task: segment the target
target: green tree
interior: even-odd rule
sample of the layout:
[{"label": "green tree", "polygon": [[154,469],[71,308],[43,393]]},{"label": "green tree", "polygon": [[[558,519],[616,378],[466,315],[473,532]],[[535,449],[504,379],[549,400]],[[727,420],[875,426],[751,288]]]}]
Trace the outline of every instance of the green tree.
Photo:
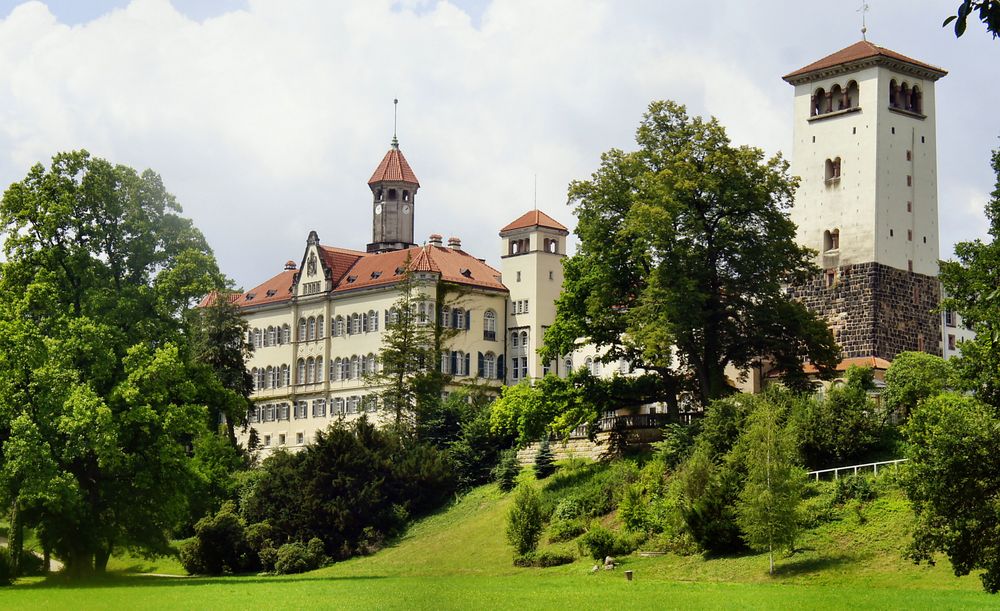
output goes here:
[{"label": "green tree", "polygon": [[769,558],[769,573],[774,574],[774,550],[779,549],[792,549],[800,526],[800,506],[806,473],[795,464],[796,446],[792,430],[785,424],[786,418],[780,405],[762,396],[749,418],[749,427],[740,439],[746,451],[747,477],[737,505],[737,521],[749,546],[758,551],[767,551]]},{"label": "green tree", "polygon": [[968,390],[974,391],[979,398],[1000,409],[1000,148],[992,153],[991,165],[996,175],[995,187],[985,208],[991,238],[989,242],[978,240],[958,243],[955,247],[956,260],[942,261],[940,276],[947,296],[941,308],[958,311],[965,323],[976,332],[975,338],[962,343],[962,355],[950,360],[957,376]]},{"label": "green tree", "polygon": [[237,444],[235,432],[237,426],[244,429],[248,426],[247,417],[253,383],[246,364],[253,347],[247,340],[248,323],[241,315],[238,307],[228,299],[226,294],[216,292],[205,307],[191,309],[188,315],[188,332],[191,338],[192,374],[198,378],[197,386],[201,392],[200,400],[208,407],[208,429],[215,430],[224,420],[228,439],[234,448]]},{"label": "green tree", "polygon": [[0,381],[0,438],[2,445],[0,500],[10,510],[15,541],[24,526],[36,528],[44,548],[62,558],[73,575],[103,569],[114,546],[150,551],[167,549],[167,530],[184,517],[187,495],[198,476],[184,447],[205,428],[206,410],[198,401],[199,389],[192,382],[182,314],[203,295],[225,284],[210,249],[155,173],[116,166],[81,151],[55,155],[49,169],[36,164],[22,181],[10,185],[0,203],[0,224],[6,237],[0,287],[0,367],[6,373]]},{"label": "green tree", "polygon": [[959,4],[955,15],[951,15],[944,20],[942,28],[954,22],[955,37],[961,37],[966,31],[968,17],[974,13],[978,13],[979,20],[983,23],[994,38],[1000,37],[1000,0],[962,0]]},{"label": "green tree", "polygon": [[875,388],[872,369],[852,366],[846,374],[847,382],[831,387],[823,398],[803,400],[793,413],[801,452],[806,464],[814,468],[823,468],[840,464],[849,464],[880,443],[885,424],[885,417],[878,412],[870,394]]},{"label": "green tree", "polygon": [[539,493],[532,485],[523,484],[517,488],[507,519],[506,534],[508,542],[515,548],[515,557],[523,556],[536,550],[541,535],[543,524],[541,509],[541,499]]},{"label": "green tree", "polygon": [[514,448],[509,448],[501,453],[498,463],[493,469],[492,474],[500,490],[504,492],[509,492],[515,488],[518,475],[521,473],[521,466],[517,456],[517,450]]},{"label": "green tree", "polygon": [[952,384],[952,372],[948,362],[940,357],[922,352],[904,352],[896,356],[885,375],[885,386],[881,396],[887,408],[907,415],[919,403],[942,392]]},{"label": "green tree", "polygon": [[918,404],[903,431],[908,441],[903,483],[916,515],[913,540],[909,554],[916,562],[934,563],[934,554],[941,552],[947,555],[957,576],[980,570],[983,587],[992,594],[1000,591],[1000,552],[997,535],[1000,530],[1000,507],[996,504],[1000,494],[1000,456],[995,449],[1000,446],[1000,423],[995,410],[970,396],[946,392]]},{"label": "green tree", "polygon": [[606,350],[606,362],[622,358],[664,377],[665,399],[675,403],[677,391],[690,387],[703,405],[732,391],[724,371],[729,364],[743,371],[769,358],[795,382],[801,382],[801,359],[810,359],[824,375],[832,373],[840,352],[827,326],[801,304],[787,298],[783,286],[803,281],[818,271],[812,262],[813,252],[796,244],[794,224],[787,218],[797,180],[787,174],[788,164],[779,156],[766,160],[761,150],[732,144],[718,121],[689,117],[684,107],[672,102],[652,102],[637,131],[638,151],[611,150],[603,155],[601,165],[590,180],[571,183],[569,197],[576,205],[579,252],[564,262],[565,280],[554,323],[546,332],[544,358],[555,358],[589,341]]},{"label": "green tree", "polygon": [[537,479],[543,479],[554,473],[555,469],[554,455],[548,439],[543,439],[534,458],[534,472]]}]

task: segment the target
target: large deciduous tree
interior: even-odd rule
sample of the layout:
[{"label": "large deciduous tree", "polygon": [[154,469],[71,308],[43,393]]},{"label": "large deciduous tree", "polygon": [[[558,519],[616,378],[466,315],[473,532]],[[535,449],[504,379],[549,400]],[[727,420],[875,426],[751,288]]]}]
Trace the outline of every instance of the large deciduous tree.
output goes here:
[{"label": "large deciduous tree", "polygon": [[669,101],[652,102],[637,131],[638,151],[609,150],[591,179],[572,183],[568,192],[578,217],[579,252],[566,260],[564,290],[557,303],[557,318],[545,335],[545,359],[568,353],[583,341],[606,348],[605,360],[627,359],[638,366],[661,374],[666,382],[668,402],[683,388],[691,389],[703,404],[731,391],[724,371],[729,364],[745,370],[769,358],[786,373],[788,384],[802,387],[801,360],[809,359],[824,373],[832,372],[840,352],[825,323],[786,295],[783,285],[803,281],[818,271],[811,262],[813,252],[795,244],[795,227],[787,215],[796,185],[780,155],[766,160],[761,149],[733,145],[716,119],[689,118],[684,107]]},{"label": "large deciduous tree", "polygon": [[966,32],[968,19],[974,13],[996,40],[1000,35],[1000,0],[960,0],[955,15],[951,15],[944,20],[942,26],[945,27],[954,22],[954,30],[956,37],[960,37]]},{"label": "large deciduous tree", "polygon": [[996,408],[1000,408],[1000,149],[993,152],[991,164],[997,178],[994,190],[986,205],[985,212],[989,225],[990,242],[976,240],[955,244],[956,260],[941,262],[940,276],[947,297],[942,304],[943,308],[957,311],[965,324],[970,326],[976,333],[975,338],[961,343],[961,356],[950,361],[959,379],[982,399]]},{"label": "large deciduous tree", "polygon": [[6,237],[0,287],[0,441],[2,445],[0,496],[12,519],[12,532],[27,526],[36,528],[43,546],[64,560],[71,573],[103,569],[114,546],[159,551],[167,547],[166,531],[184,516],[186,493],[199,478],[185,447],[205,426],[206,413],[189,374],[187,347],[182,314],[202,295],[224,284],[213,256],[200,232],[186,219],[156,173],[116,166],[82,151],[55,155],[49,169],[36,164],[25,179],[9,186],[0,204],[0,225]]}]

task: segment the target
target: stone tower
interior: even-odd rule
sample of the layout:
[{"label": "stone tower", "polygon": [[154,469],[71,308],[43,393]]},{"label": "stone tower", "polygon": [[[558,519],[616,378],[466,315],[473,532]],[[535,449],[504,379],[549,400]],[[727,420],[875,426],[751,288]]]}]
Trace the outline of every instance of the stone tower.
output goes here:
[{"label": "stone tower", "polygon": [[506,329],[507,364],[506,369],[507,384],[515,384],[524,379],[539,378],[550,372],[557,373],[558,362],[542,363],[537,353],[545,330],[555,319],[555,302],[561,291],[563,276],[562,260],[566,255],[568,229],[546,214],[536,209],[528,212],[501,229],[499,234],[502,240],[501,273],[504,285],[509,289],[508,310],[505,323],[499,329]]},{"label": "stone tower", "polygon": [[398,141],[394,135],[390,148],[368,182],[373,195],[373,221],[372,242],[367,245],[367,252],[383,252],[404,249],[414,245],[414,205],[415,195],[420,186],[419,182],[399,148]]},{"label": "stone tower", "polygon": [[791,215],[798,228],[798,243],[818,251],[816,262],[823,272],[806,285],[792,287],[791,292],[828,320],[846,357],[878,357],[891,360],[901,351],[918,350],[941,355],[940,317],[933,312],[941,299],[938,279],[938,229],[934,84],[947,72],[863,40],[783,77],[795,87],[792,173],[801,178]]}]

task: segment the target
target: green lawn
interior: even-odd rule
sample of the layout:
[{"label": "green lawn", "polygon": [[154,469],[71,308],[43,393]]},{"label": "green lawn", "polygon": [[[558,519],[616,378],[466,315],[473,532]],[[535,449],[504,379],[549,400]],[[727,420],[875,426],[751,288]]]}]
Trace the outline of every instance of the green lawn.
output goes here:
[{"label": "green lawn", "polygon": [[[299,576],[201,578],[142,576],[134,572],[182,573],[175,559],[146,560],[127,557],[114,558],[110,566],[118,573],[76,585],[57,578],[23,580],[15,587],[0,591],[0,609],[135,608],[147,609],[312,608],[441,609],[464,608],[516,609],[531,608],[561,609],[704,608],[996,608],[1000,600],[983,593],[977,577],[954,578],[945,561],[934,567],[916,566],[902,558],[912,514],[898,491],[888,490],[859,513],[849,509],[804,535],[794,556],[778,558],[778,575],[768,576],[766,556],[754,555],[707,559],[700,556],[626,557],[618,570],[589,573],[594,561],[586,559],[551,569],[520,569],[512,566],[510,551],[503,537],[503,520],[511,498],[490,485],[471,492],[453,506],[415,524],[403,538],[373,556],[355,559]],[[626,569],[634,570],[635,580],[629,584],[623,575]]]}]

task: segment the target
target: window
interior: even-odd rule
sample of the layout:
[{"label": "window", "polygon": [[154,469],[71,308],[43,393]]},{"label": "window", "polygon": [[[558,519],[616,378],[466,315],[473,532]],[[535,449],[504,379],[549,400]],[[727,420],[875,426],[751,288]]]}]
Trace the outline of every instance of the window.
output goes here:
[{"label": "window", "polygon": [[282,329],[282,334],[283,336],[282,343],[291,343],[291,329],[289,325],[285,324]]},{"label": "window", "polygon": [[361,318],[359,314],[355,313],[351,315],[350,331],[349,329],[350,334],[361,334]]},{"label": "window", "polygon": [[825,273],[825,284],[826,288],[830,288],[834,286],[836,278],[836,271],[833,269],[828,269]]},{"label": "window", "polygon": [[519,336],[517,332],[512,332],[511,334],[511,338],[510,342],[512,348],[517,348],[518,346],[518,340]]},{"label": "window", "polygon": [[349,359],[345,358],[341,361],[340,374],[340,379],[341,381],[350,379],[350,363]]},{"label": "window", "polygon": [[297,370],[296,383],[301,384],[305,383],[306,367],[305,360],[300,358],[297,364]]},{"label": "window", "polygon": [[511,379],[515,380],[519,379],[519,369],[518,365],[519,361],[518,357],[513,357],[511,360]]},{"label": "window", "polygon": [[894,236],[894,230],[892,229],[890,229],[889,236],[892,237]]},{"label": "window", "polygon": [[517,271],[516,274],[516,282],[521,282],[521,271]]},{"label": "window", "polygon": [[493,352],[487,352],[483,358],[483,368],[482,377],[488,379],[492,379],[496,377],[496,358]]},{"label": "window", "polygon": [[570,373],[573,369],[573,365],[572,356],[567,356],[564,361],[564,365],[566,373]]},{"label": "window", "polygon": [[944,314],[945,325],[949,327],[956,327],[956,317],[954,311],[946,310]]},{"label": "window", "polygon": [[297,401],[294,406],[294,411],[293,415],[295,419],[302,419],[307,418],[308,414],[307,409],[307,403],[304,401]]},{"label": "window", "polygon": [[329,377],[330,381],[339,381],[340,379],[341,360],[338,356],[337,358],[331,360]]},{"label": "window", "polygon": [[956,350],[956,336],[953,334],[949,334],[948,337],[948,349],[951,350]]},{"label": "window", "polygon": [[912,159],[912,153],[910,150],[906,150],[906,161],[911,161]]},{"label": "window", "polygon": [[824,251],[839,250],[839,229],[835,229],[831,231],[828,230],[824,232]]},{"label": "window", "polygon": [[526,330],[520,332],[520,338],[521,348],[526,352],[528,348],[528,333]]},{"label": "window", "polygon": [[523,300],[523,313],[527,314],[529,311],[529,306],[528,308],[529,303],[528,299],[524,299],[526,300]]},{"label": "window", "polygon": [[907,264],[908,266],[908,271],[912,273],[913,271],[913,264],[912,260],[908,260]]},{"label": "window", "polygon": [[277,345],[278,341],[276,329],[273,327],[268,327],[267,331],[267,335],[266,344],[272,346]]},{"label": "window", "polygon": [[287,421],[290,419],[289,408],[288,404],[282,403],[277,406],[277,420],[282,421]]},{"label": "window", "polygon": [[912,177],[911,175],[907,175],[906,179],[906,183],[908,187],[911,187],[912,185]]},{"label": "window", "polygon": [[305,318],[301,318],[299,322],[298,341],[306,341],[306,331],[307,327]]},{"label": "window", "polygon": [[839,157],[832,160],[828,158],[825,162],[825,179],[827,183],[838,181],[841,175],[841,158]]},{"label": "window", "polygon": [[305,382],[309,384],[313,383],[315,378],[315,363],[314,359],[310,357],[306,362],[306,369]]},{"label": "window", "polygon": [[322,339],[324,335],[325,327],[325,318],[321,315],[316,318],[316,339]]},{"label": "window", "polygon": [[368,314],[368,330],[371,332],[377,332],[379,329],[379,319],[378,312],[374,310],[370,310]]},{"label": "window", "polygon": [[527,379],[528,375],[528,366],[527,361],[528,361],[527,357],[520,357],[521,371],[521,379]]},{"label": "window", "polygon": [[912,241],[912,231],[913,230],[909,229],[907,231],[907,237],[908,241]]},{"label": "window", "polygon": [[325,399],[318,399],[313,401],[312,406],[312,415],[314,418],[326,416],[326,403]]},{"label": "window", "polygon": [[484,313],[483,319],[484,335],[484,340],[491,341],[496,341],[496,314],[494,310],[490,309]]},{"label": "window", "polygon": [[907,212],[912,212],[912,203],[911,201],[907,201]]},{"label": "window", "polygon": [[316,319],[313,317],[308,317],[308,325],[307,340],[316,340]]},{"label": "window", "polygon": [[377,401],[375,395],[367,395],[360,399],[365,413],[372,413],[376,412],[377,408]]},{"label": "window", "polygon": [[315,363],[315,375],[314,382],[319,383],[323,381],[323,375],[324,371],[323,362],[323,357],[317,357]]},{"label": "window", "polygon": [[554,280],[554,273],[551,269],[548,273],[548,277],[550,281],[553,280]]},{"label": "window", "polygon": [[284,433],[278,435],[278,445],[283,447],[286,443],[286,437]]},{"label": "window", "polygon": [[262,334],[260,329],[253,329],[253,345],[258,348],[262,347]]},{"label": "window", "polygon": [[267,434],[265,434],[263,440],[263,444],[266,448],[267,447],[271,446],[271,435]]},{"label": "window", "polygon": [[[333,400],[333,410],[335,410],[337,414],[345,414],[345,402],[343,398],[338,397]],[[333,415],[333,411],[331,411],[331,415]]]},{"label": "window", "polygon": [[360,377],[360,358],[356,355],[351,357],[350,364],[349,379],[355,379]]},{"label": "window", "polygon": [[296,444],[299,445],[303,445],[304,443],[304,434],[301,432],[297,432],[296,435]]}]

